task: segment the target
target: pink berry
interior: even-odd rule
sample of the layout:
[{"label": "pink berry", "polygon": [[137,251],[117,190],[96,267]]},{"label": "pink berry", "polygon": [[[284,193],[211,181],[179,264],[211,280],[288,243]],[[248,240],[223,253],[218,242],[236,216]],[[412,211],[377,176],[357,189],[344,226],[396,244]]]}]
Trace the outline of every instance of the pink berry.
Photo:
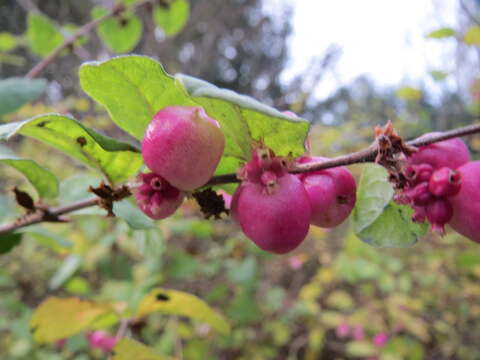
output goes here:
[{"label": "pink berry", "polygon": [[406,190],[405,193],[406,196],[410,201],[413,205],[426,205],[432,202],[434,198],[433,194],[428,189],[430,183],[426,182],[422,182],[417,185],[413,188]]},{"label": "pink berry", "polygon": [[405,170],[405,175],[410,185],[414,186],[422,182],[428,182],[433,172],[433,168],[430,164],[422,163],[424,164],[413,165],[409,165]]},{"label": "pink berry", "polygon": [[453,209],[453,216],[450,222],[451,227],[457,232],[474,241],[480,243],[480,161],[474,161],[464,165],[456,170],[461,174],[462,180],[461,189],[457,195],[449,198]]},{"label": "pink berry", "polygon": [[[462,140],[458,138],[454,138],[420,147],[419,150],[410,156],[407,161],[408,165],[430,164],[434,170],[444,167],[448,167],[454,169],[466,163],[470,160],[470,156],[468,148]],[[425,137],[431,134],[438,134],[436,133],[424,134]]]},{"label": "pink berry", "polygon": [[452,206],[448,199],[442,198],[437,198],[425,207],[426,217],[431,225],[432,231],[444,235],[444,229],[445,224],[451,220],[453,213]]},{"label": "pink berry", "polygon": [[456,195],[460,191],[462,179],[461,175],[458,171],[451,169],[447,167],[443,167],[435,171],[430,178],[428,187],[430,192],[436,196],[448,197]]},{"label": "pink berry", "polygon": [[354,340],[359,341],[363,340],[365,338],[365,334],[364,327],[361,325],[357,325],[353,328],[353,332],[352,336]]},{"label": "pink berry", "polygon": [[344,338],[350,335],[351,329],[349,324],[345,322],[341,322],[336,328],[335,332],[337,337],[342,338]]},{"label": "pink berry", "polygon": [[305,238],[308,232],[311,212],[308,197],[304,187],[297,177],[286,172],[282,165],[281,159],[270,153],[263,157],[263,150],[254,151],[253,159],[239,171],[243,180],[233,196],[231,206],[232,217],[240,226],[245,234],[263,250],[281,254],[289,252],[298,246]]},{"label": "pink berry", "polygon": [[388,335],[384,333],[379,333],[375,335],[373,339],[373,344],[378,347],[383,347],[388,341]]},{"label": "pink berry", "polygon": [[87,334],[87,338],[89,342],[89,346],[93,348],[97,348],[101,349],[106,352],[111,352],[117,341],[118,340],[114,337],[103,331],[97,330]]},{"label": "pink berry", "polygon": [[136,191],[136,198],[138,206],[142,212],[151,218],[156,220],[165,218],[173,214],[182,203],[185,195],[184,192],[179,190],[171,185],[162,177],[154,173],[142,173],[139,177],[141,184]]},{"label": "pink berry", "polygon": [[[348,170],[344,167],[337,167],[298,175],[306,189],[312,210],[311,224],[321,227],[329,228],[337,226],[345,220],[350,214],[355,204],[356,198],[356,183],[354,178]],[[326,158],[304,156],[297,161],[301,163],[316,162],[326,160]]]},{"label": "pink berry", "polygon": [[142,152],[145,163],[153,172],[160,175],[176,188],[187,191],[195,189],[205,184],[214,173],[223,153],[225,139],[217,121],[209,117],[201,107],[171,106],[163,109],[158,112],[148,126],[142,144]]}]

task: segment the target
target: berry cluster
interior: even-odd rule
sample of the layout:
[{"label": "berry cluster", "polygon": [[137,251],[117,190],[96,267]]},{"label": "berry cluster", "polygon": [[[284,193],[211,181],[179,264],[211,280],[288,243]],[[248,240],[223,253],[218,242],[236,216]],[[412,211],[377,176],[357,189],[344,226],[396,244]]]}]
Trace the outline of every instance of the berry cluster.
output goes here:
[{"label": "berry cluster", "polygon": [[[349,215],[355,203],[356,195],[356,184],[354,178],[347,169],[341,167],[296,175],[288,173],[287,168],[288,159],[276,156],[271,150],[260,147],[254,151],[252,159],[239,170],[238,177],[242,180],[233,197],[231,207],[233,219],[239,224],[243,232],[261,248],[274,253],[286,253],[294,249],[304,240],[311,224],[322,227],[335,227],[345,220]],[[294,160],[299,163],[317,162],[325,159],[304,156]]]},{"label": "berry cluster", "polygon": [[396,195],[395,200],[400,203],[409,205],[414,209],[413,220],[417,222],[423,222],[427,219],[430,224],[433,232],[444,234],[444,227],[448,223],[458,232],[480,243],[480,222],[478,221],[480,214],[479,194],[480,184],[480,161],[470,162],[470,154],[464,142],[456,138],[424,146],[407,158],[404,173],[408,185]]},{"label": "berry cluster", "polygon": [[[234,194],[230,204],[232,216],[246,235],[261,248],[267,251],[283,254],[295,249],[305,238],[311,225],[327,228],[336,227],[349,216],[355,204],[356,196],[356,183],[350,172],[345,167],[339,167],[299,174],[292,174],[288,171],[291,165],[325,161],[326,159],[307,155],[294,159],[277,156],[262,144],[258,144],[253,151],[252,159],[240,168],[237,175],[241,182]],[[225,144],[224,136],[217,121],[210,118],[201,107],[171,106],[159,111],[148,126],[142,144],[142,152],[145,163],[152,173],[140,174],[139,179],[141,183],[136,192],[138,206],[145,214],[154,219],[162,219],[172,215],[181,204],[186,194],[205,185],[215,172],[222,156]],[[394,196],[397,202],[410,205],[414,210],[413,220],[417,222],[429,221],[433,231],[443,234],[445,224],[449,223],[456,231],[480,243],[480,204],[478,191],[480,187],[480,162],[470,162],[469,150],[460,139],[451,139],[422,147],[406,159],[403,176],[407,184]]]}]

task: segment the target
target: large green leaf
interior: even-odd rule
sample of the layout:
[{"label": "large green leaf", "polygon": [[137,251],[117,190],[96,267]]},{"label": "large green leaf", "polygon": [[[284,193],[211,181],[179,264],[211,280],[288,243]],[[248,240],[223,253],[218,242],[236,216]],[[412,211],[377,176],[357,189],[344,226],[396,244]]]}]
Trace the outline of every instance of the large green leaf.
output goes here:
[{"label": "large green leaf", "polygon": [[85,92],[101,104],[106,107],[114,122],[123,129],[138,139],[142,139],[146,127],[156,112],[167,106],[174,105],[203,106],[208,114],[218,120],[226,137],[226,144],[224,156],[231,160],[224,159],[217,173],[233,171],[239,161],[249,160],[252,140],[262,140],[277,153],[281,155],[301,155],[304,151],[304,141],[310,125],[304,120],[290,117],[247,96],[239,95],[231,91],[218,88],[207,82],[184,75],[177,75],[176,79],[168,75],[160,64],[151,58],[140,56],[122,56],[105,61],[84,64],[80,70],[80,83]]},{"label": "large green leaf", "polygon": [[44,90],[47,84],[46,80],[42,79],[29,79],[14,77],[6,79],[0,80],[0,116],[15,111],[23,105],[39,97]]},{"label": "large green leaf", "polygon": [[22,173],[36,189],[40,197],[55,197],[58,193],[58,183],[57,179],[53,173],[37,164],[35,161],[17,157],[11,150],[0,144],[0,163],[2,163],[13,167]]},{"label": "large green leaf", "polygon": [[154,19],[157,25],[162,28],[167,36],[173,36],[177,34],[184,27],[188,20],[190,7],[189,6],[189,2],[186,0],[174,0],[169,2],[166,6],[159,6],[155,8],[154,13]]},{"label": "large green leaf", "polygon": [[12,250],[15,246],[19,245],[22,239],[23,234],[19,233],[10,233],[8,234],[0,235],[0,255],[5,254]]},{"label": "large green leaf", "polygon": [[226,334],[230,332],[230,325],[223,316],[212,309],[204,302],[196,296],[180,291],[157,288],[153,290],[146,296],[142,300],[139,306],[137,315],[141,317],[156,312],[183,316],[203,322],[208,324],[220,332]]},{"label": "large green leaf", "polygon": [[63,36],[52,21],[47,17],[39,13],[34,12],[28,14],[27,23],[27,36],[28,44],[33,53],[40,56],[46,56],[50,53],[63,42]]},{"label": "large green leaf", "polygon": [[32,137],[53,146],[89,166],[100,171],[113,182],[118,182],[126,179],[138,171],[143,161],[138,149],[131,145],[103,135],[83,125],[73,118],[57,114],[46,114],[24,121],[7,124],[0,126],[0,140],[9,138],[16,133]]},{"label": "large green leaf", "polygon": [[123,338],[116,344],[113,350],[113,356],[112,360],[133,360],[131,359],[140,360],[166,360],[171,358],[163,356],[158,354],[151,348],[143,344],[132,339],[127,338]]},{"label": "large green leaf", "polygon": [[365,165],[359,184],[357,194],[357,201],[353,213],[353,221],[355,234],[364,241],[372,245],[379,247],[403,247],[408,246],[416,242],[418,238],[424,235],[429,227],[425,224],[414,223],[411,219],[412,211],[409,206],[399,205],[392,201],[394,191],[391,184],[387,180],[388,175],[386,170],[379,165]]},{"label": "large green leaf", "polygon": [[[110,17],[101,22],[97,27],[97,33],[101,40],[113,51],[117,53],[123,53],[131,51],[137,44],[141,37],[143,28],[143,24],[139,17],[130,12],[123,12],[120,17]],[[95,19],[103,16],[109,13],[107,9],[100,7],[95,7],[92,11],[92,17]]]}]

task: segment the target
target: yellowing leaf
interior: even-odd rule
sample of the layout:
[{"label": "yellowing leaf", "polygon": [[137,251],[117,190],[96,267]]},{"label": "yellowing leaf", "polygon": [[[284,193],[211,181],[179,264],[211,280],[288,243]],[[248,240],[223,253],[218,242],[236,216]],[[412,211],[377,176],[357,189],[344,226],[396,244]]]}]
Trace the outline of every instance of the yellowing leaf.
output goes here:
[{"label": "yellowing leaf", "polygon": [[431,32],[426,36],[427,38],[440,39],[451,37],[455,35],[455,30],[451,28],[447,27],[444,27]]},{"label": "yellowing leaf", "polygon": [[98,317],[112,311],[109,306],[88,301],[84,301],[78,298],[66,298],[50,297],[41,304],[35,311],[30,322],[30,325],[34,331],[34,340],[40,343],[50,343],[63,338],[69,337],[86,330]]},{"label": "yellowing leaf", "polygon": [[401,98],[408,101],[417,101],[421,99],[422,95],[422,94],[421,90],[412,87],[406,86],[400,88],[396,90],[396,95]]},{"label": "yellowing leaf", "polygon": [[154,312],[158,312],[183,316],[196,320],[207,323],[215,329],[224,334],[230,333],[230,326],[224,317],[215,311],[199,298],[193,295],[180,291],[157,288],[153,290],[146,296],[142,300],[139,306],[137,315],[141,317]]},{"label": "yellowing leaf", "polygon": [[469,45],[480,46],[480,26],[476,25],[472,26],[470,26],[464,35],[463,41],[467,44]]},{"label": "yellowing leaf", "polygon": [[157,354],[153,349],[142,344],[134,340],[127,338],[122,338],[116,345],[113,350],[113,360],[166,360],[170,358]]}]

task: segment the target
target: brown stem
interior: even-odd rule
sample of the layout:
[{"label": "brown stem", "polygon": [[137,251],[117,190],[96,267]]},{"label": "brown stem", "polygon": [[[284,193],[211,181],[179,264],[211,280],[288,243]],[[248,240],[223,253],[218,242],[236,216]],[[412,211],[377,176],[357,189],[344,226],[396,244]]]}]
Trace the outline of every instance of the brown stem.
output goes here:
[{"label": "brown stem", "polygon": [[[87,35],[91,31],[99,24],[110,17],[115,15],[124,10],[124,5],[120,3],[112,8],[109,12],[104,15],[85,24],[81,27],[70,37],[64,40],[65,41],[52,51],[52,52],[33,67],[24,77],[31,79],[36,77],[45,70],[45,69],[60,53],[64,49],[74,45],[74,43],[79,37]],[[155,0],[145,0],[135,4],[131,6],[128,10],[134,10]]]},{"label": "brown stem", "polygon": [[[62,215],[99,204],[99,198],[91,198],[67,205],[51,208],[44,210],[38,210],[34,213],[20,218],[11,223],[5,224],[0,226],[0,235],[8,233],[29,225],[50,221],[57,219]],[[314,171],[357,163],[374,162],[378,152],[376,145],[371,145],[363,150],[317,163],[312,163],[297,165],[296,168],[291,170],[291,173],[301,173]],[[480,133],[480,124],[471,125],[440,133],[425,135],[407,142],[408,145],[419,147],[452,138]],[[211,186],[229,183],[239,182],[235,174],[225,174],[212,177],[205,186]]]}]

